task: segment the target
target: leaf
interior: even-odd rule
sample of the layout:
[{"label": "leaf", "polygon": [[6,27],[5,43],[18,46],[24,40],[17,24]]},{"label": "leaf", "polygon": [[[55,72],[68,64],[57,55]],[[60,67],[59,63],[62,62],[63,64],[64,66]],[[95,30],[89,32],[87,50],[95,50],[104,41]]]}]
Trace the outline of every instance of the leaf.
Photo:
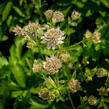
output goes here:
[{"label": "leaf", "polygon": [[2,20],[5,21],[9,14],[12,8],[13,3],[10,1],[9,1],[6,6],[3,12],[2,16]]},{"label": "leaf", "polygon": [[99,0],[108,8],[109,8],[109,0]]},{"label": "leaf", "polygon": [[16,11],[19,16],[25,17],[24,10],[20,7],[17,5],[13,7],[15,11]]},{"label": "leaf", "polygon": [[0,58],[0,67],[1,69],[4,65],[8,65],[8,63],[7,59],[3,56],[1,57]]},{"label": "leaf", "polygon": [[72,0],[58,0],[57,3],[57,5],[62,6],[67,6],[72,4]]},{"label": "leaf", "polygon": [[4,35],[4,36],[1,37],[3,38],[0,38],[0,41],[4,41],[8,40],[8,36]]},{"label": "leaf", "polygon": [[105,103],[103,104],[104,108],[105,109],[109,109],[107,104]]},{"label": "leaf", "polygon": [[27,87],[26,86],[25,75],[23,70],[20,66],[16,64],[17,65],[13,65],[11,68],[13,74],[16,80],[20,87],[21,86],[23,88]]},{"label": "leaf", "polygon": [[104,102],[105,102],[109,103],[109,98],[104,98]]},{"label": "leaf", "polygon": [[31,105],[30,109],[47,109],[49,105],[50,104],[45,104],[39,103],[39,100],[37,99],[30,99]]}]

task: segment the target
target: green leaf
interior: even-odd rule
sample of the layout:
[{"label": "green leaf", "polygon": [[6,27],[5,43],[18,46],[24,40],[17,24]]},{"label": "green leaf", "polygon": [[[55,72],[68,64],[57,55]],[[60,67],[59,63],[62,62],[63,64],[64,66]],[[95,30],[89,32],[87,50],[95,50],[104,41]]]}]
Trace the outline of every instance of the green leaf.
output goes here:
[{"label": "green leaf", "polygon": [[20,7],[18,5],[13,7],[15,11],[16,11],[19,16],[25,17],[24,10]]},{"label": "green leaf", "polygon": [[0,57],[0,67],[1,69],[4,65],[8,65],[8,62],[6,58],[4,57]]},{"label": "green leaf", "polygon": [[4,9],[2,16],[2,20],[5,21],[9,14],[12,8],[13,3],[10,1],[9,1]]},{"label": "green leaf", "polygon": [[108,8],[109,8],[109,0],[101,0],[102,3]]},{"label": "green leaf", "polygon": [[104,108],[105,109],[109,109],[108,107],[109,107],[106,103],[103,104]]},{"label": "green leaf", "polygon": [[0,41],[4,41],[8,40],[8,36],[5,35],[1,37],[0,40]]},{"label": "green leaf", "polygon": [[72,4],[72,0],[58,0],[57,3],[57,5],[62,6],[67,6]]},{"label": "green leaf", "polygon": [[37,99],[30,99],[31,103],[31,105],[30,109],[47,109],[49,105],[50,104],[45,104],[39,103],[39,100]]},{"label": "green leaf", "polygon": [[16,80],[20,87],[21,87],[25,88],[26,86],[25,75],[23,70],[20,66],[16,64],[17,65],[13,65],[11,68],[13,74]]}]

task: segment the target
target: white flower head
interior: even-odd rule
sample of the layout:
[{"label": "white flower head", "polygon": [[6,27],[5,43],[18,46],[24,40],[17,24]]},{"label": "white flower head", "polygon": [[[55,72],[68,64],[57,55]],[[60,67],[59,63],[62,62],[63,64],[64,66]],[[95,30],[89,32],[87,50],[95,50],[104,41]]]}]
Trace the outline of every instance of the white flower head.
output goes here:
[{"label": "white flower head", "polygon": [[78,13],[80,12],[74,10],[72,13],[71,18],[72,16],[72,20],[76,20],[80,18],[81,14],[82,13]]},{"label": "white flower head", "polygon": [[36,40],[39,36],[41,32],[41,35],[42,35],[41,31],[42,33],[42,30],[38,21],[34,22],[36,23],[29,23],[28,25],[24,26],[23,31],[23,36],[26,37],[24,36],[28,37],[27,36],[34,40]]},{"label": "white flower head", "polygon": [[69,87],[74,93],[78,91],[77,90],[82,86],[80,86],[80,82],[77,80],[73,78],[72,78],[69,83]]},{"label": "white flower head", "polygon": [[60,22],[64,21],[64,17],[63,13],[59,11],[55,11],[53,14],[52,21],[58,23],[56,22]]},{"label": "white flower head", "polygon": [[47,57],[46,60],[43,64],[43,66],[45,70],[48,74],[53,74],[57,73],[62,66],[62,64],[60,60],[61,59],[59,59],[56,57],[52,56],[53,57],[48,58],[50,57]]},{"label": "white flower head", "polygon": [[95,96],[91,95],[90,97],[89,95],[88,101],[90,105],[95,105],[97,102],[97,100]]},{"label": "white flower head", "polygon": [[64,43],[63,40],[65,39],[64,32],[65,31],[61,31],[58,27],[57,29],[51,28],[53,29],[48,29],[47,32],[44,33],[44,36],[41,37],[42,41],[42,43],[47,43],[48,44],[48,48],[50,48],[54,49],[59,45]]},{"label": "white flower head", "polygon": [[46,12],[44,13],[47,18],[52,18],[53,14],[53,10],[46,10],[48,11],[44,11]]}]

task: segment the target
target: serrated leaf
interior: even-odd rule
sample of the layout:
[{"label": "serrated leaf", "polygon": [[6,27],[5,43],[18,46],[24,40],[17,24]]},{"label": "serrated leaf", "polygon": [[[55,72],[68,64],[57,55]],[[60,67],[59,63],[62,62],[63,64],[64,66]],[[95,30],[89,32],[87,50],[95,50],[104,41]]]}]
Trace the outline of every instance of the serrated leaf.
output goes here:
[{"label": "serrated leaf", "polygon": [[21,67],[17,65],[13,65],[11,68],[13,74],[16,80],[20,87],[26,88],[24,87],[26,87],[26,83],[25,76],[23,69]]}]

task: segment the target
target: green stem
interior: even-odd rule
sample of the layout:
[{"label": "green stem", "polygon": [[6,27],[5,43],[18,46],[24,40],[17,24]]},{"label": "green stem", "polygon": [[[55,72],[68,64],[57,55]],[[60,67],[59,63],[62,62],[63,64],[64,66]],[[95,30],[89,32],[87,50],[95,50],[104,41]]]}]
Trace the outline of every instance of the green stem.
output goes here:
[{"label": "green stem", "polygon": [[54,84],[53,85],[51,81],[50,83],[50,80],[45,76],[43,72],[41,73],[43,77],[45,80],[46,81],[51,84],[54,88],[54,89],[58,90],[58,89]]},{"label": "green stem", "polygon": [[[72,106],[72,109],[75,109],[74,103],[73,103],[69,90],[68,93],[68,97],[70,102]],[[65,66],[64,71],[65,72],[65,76],[67,76],[67,80],[70,80],[70,78],[67,72],[66,71],[67,67],[66,69],[67,66]]]},{"label": "green stem", "polygon": [[73,103],[69,90],[68,93],[69,100],[72,106],[72,109],[75,109],[74,103]]}]

